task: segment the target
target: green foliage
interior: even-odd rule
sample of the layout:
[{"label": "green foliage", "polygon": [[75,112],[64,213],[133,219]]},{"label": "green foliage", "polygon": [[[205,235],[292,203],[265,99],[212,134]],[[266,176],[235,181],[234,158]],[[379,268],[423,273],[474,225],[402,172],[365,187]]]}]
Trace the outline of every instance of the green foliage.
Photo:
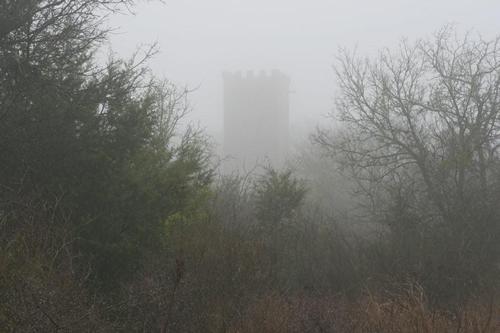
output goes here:
[{"label": "green foliage", "polygon": [[258,219],[264,223],[279,224],[281,221],[292,218],[303,202],[306,192],[304,184],[299,180],[294,177],[291,170],[282,171],[278,171],[274,169],[266,169],[264,174],[258,178],[255,184],[256,215]]},{"label": "green foliage", "polygon": [[59,205],[71,218],[78,240],[75,245],[82,256],[82,262],[91,261],[96,285],[115,286],[122,279],[132,276],[148,253],[161,247],[165,239],[163,223],[170,216],[193,208],[193,198],[200,192],[205,192],[211,178],[207,145],[201,133],[189,127],[180,134],[180,120],[188,110],[184,92],[167,83],[159,82],[151,77],[144,63],[150,55],[150,51],[141,59],[135,57],[129,61],[110,59],[107,65],[101,68],[97,66],[93,53],[106,33],[97,26],[98,18],[93,11],[104,9],[105,1],[56,1],[33,2],[26,9],[8,8],[10,15],[24,13],[11,18],[19,23],[0,34],[0,95],[1,134],[0,149],[0,184],[5,188],[45,198],[61,197]]}]

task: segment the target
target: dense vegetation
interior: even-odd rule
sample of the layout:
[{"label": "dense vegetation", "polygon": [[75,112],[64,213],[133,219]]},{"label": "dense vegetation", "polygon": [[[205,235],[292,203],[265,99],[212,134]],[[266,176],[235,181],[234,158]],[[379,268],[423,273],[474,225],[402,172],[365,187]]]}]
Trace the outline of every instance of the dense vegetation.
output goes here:
[{"label": "dense vegetation", "polygon": [[[337,108],[344,127],[336,132],[319,130],[313,137],[314,148],[299,156],[288,170],[265,168],[252,175],[217,176],[207,137],[182,121],[188,109],[186,92],[152,76],[146,65],[152,49],[129,60],[111,58],[102,65],[95,55],[108,32],[101,27],[104,15],[132,4],[124,0],[34,0],[0,2],[0,331],[11,332],[359,332],[495,332],[499,327],[495,297],[498,285],[500,246],[500,195],[498,150],[500,90],[500,54],[497,40],[455,39],[447,27],[432,40],[402,45],[396,53],[384,52],[374,61],[359,59],[347,52],[339,60],[337,73],[341,90]],[[352,190],[359,195],[349,199],[349,212],[344,214],[337,202],[330,202],[324,192],[347,192]]]}]

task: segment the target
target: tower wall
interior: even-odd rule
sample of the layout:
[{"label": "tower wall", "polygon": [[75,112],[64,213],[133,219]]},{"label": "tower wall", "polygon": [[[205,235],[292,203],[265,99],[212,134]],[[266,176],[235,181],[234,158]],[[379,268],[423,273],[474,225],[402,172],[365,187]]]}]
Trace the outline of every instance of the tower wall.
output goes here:
[{"label": "tower wall", "polygon": [[274,70],[270,73],[262,72],[257,75],[252,72],[248,72],[244,76],[240,72],[223,74],[224,84],[224,153],[227,157],[226,170],[231,170],[244,168],[250,169],[259,164],[270,164],[275,167],[280,167],[284,162],[288,149],[289,125],[289,89],[290,81],[288,77],[279,71]]}]

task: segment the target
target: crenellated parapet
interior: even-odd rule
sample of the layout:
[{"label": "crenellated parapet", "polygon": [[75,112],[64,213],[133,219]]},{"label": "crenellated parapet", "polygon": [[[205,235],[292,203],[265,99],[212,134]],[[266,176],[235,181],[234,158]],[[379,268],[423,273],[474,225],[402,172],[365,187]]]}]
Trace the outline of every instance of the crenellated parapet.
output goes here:
[{"label": "crenellated parapet", "polygon": [[274,69],[269,71],[263,70],[257,72],[252,70],[249,70],[245,72],[240,71],[236,71],[232,72],[228,71],[223,72],[223,79],[227,82],[250,82],[254,81],[259,82],[269,81],[270,82],[275,81],[273,82],[289,83],[290,81],[289,77],[285,74],[279,70]]}]

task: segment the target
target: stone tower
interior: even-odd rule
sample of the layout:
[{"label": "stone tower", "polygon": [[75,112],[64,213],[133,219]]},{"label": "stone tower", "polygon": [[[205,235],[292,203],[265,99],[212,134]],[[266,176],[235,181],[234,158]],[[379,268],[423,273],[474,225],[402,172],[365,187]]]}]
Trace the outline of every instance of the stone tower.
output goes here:
[{"label": "stone tower", "polygon": [[288,150],[289,122],[289,92],[290,80],[284,73],[274,69],[271,73],[261,72],[257,75],[250,71],[244,77],[240,72],[223,74],[224,84],[224,155],[228,158],[223,168],[227,171],[232,171],[244,168],[248,171],[257,165],[271,165],[278,168],[282,166]]}]

